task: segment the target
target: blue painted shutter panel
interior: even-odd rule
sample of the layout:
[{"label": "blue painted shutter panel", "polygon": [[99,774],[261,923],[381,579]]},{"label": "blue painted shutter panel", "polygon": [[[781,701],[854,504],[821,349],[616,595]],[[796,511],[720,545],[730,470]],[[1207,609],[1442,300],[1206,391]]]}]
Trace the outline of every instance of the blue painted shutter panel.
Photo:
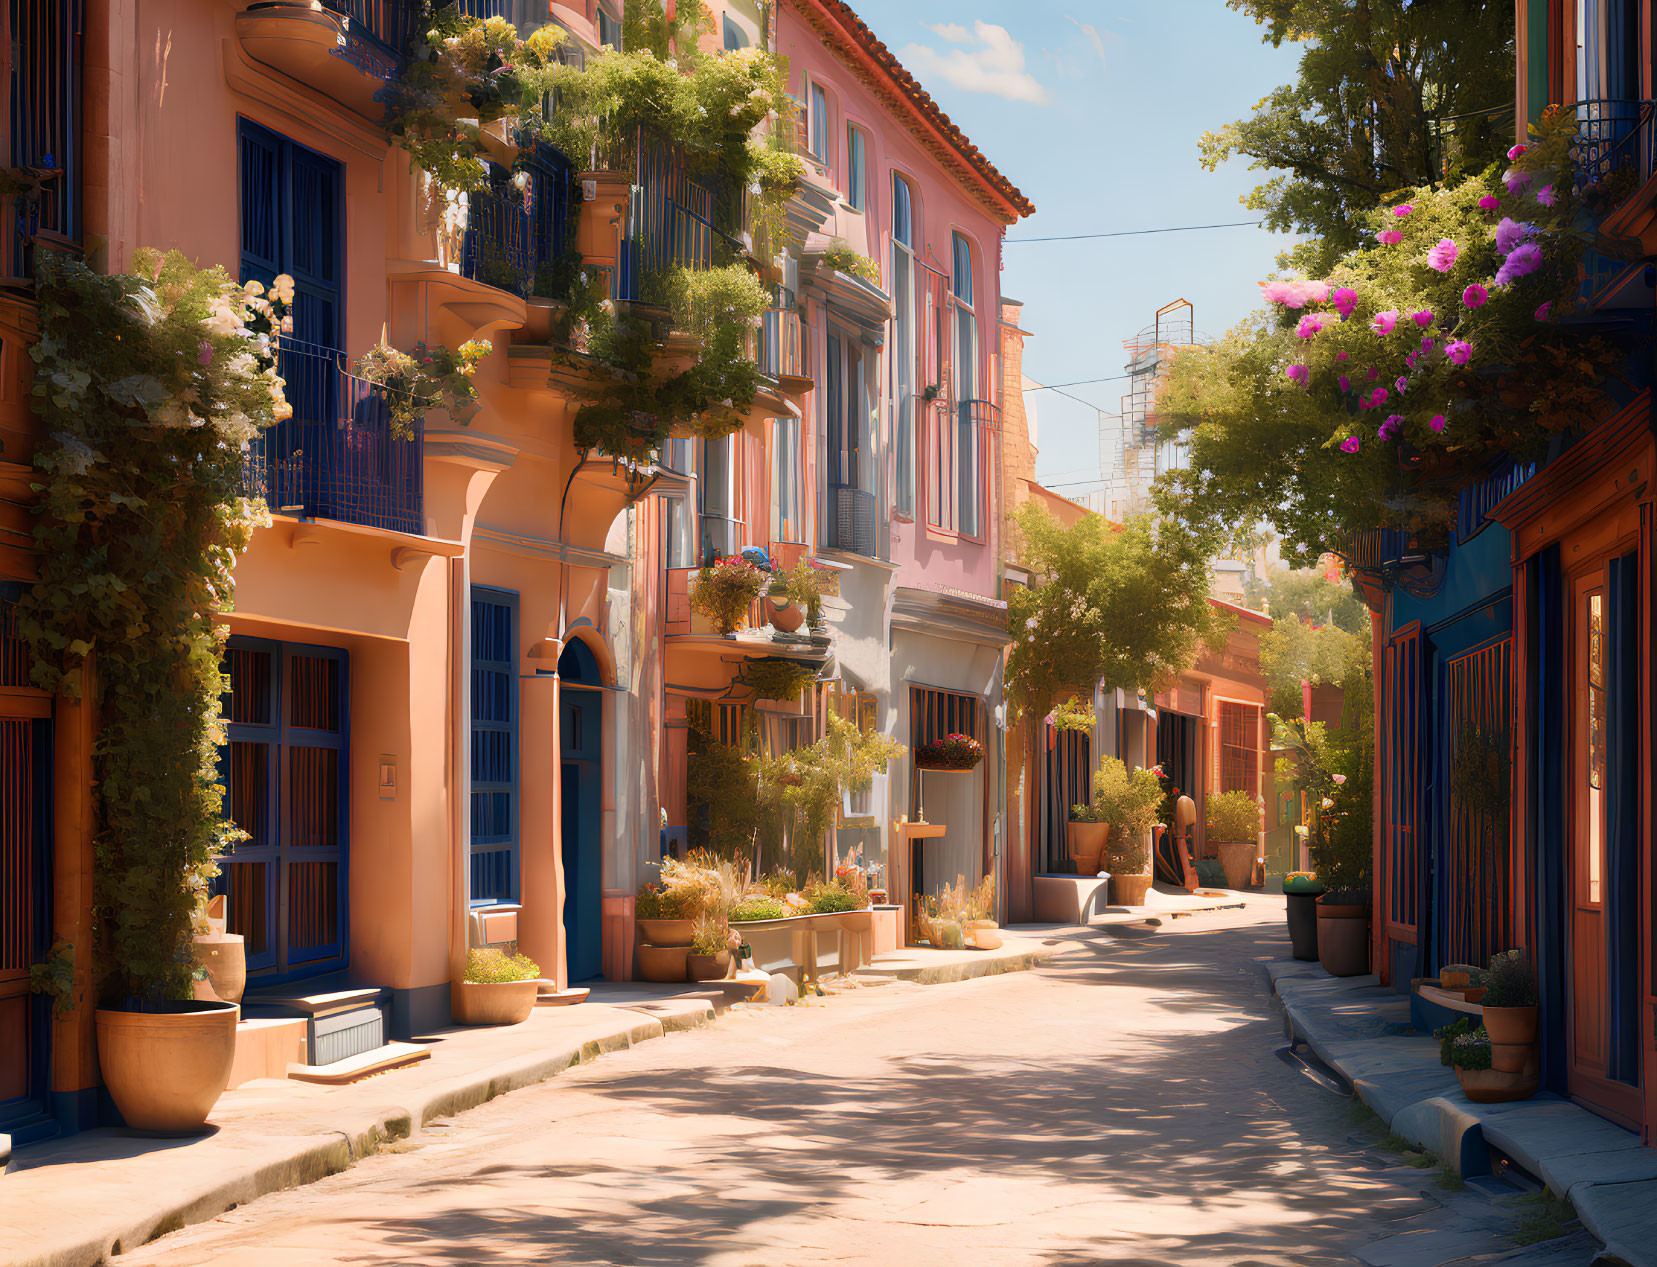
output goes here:
[{"label": "blue painted shutter panel", "polygon": [[516,664],[517,595],[506,591],[473,586],[471,610],[471,833],[470,900],[475,903],[516,901],[518,893],[517,782],[518,738],[518,710]]}]

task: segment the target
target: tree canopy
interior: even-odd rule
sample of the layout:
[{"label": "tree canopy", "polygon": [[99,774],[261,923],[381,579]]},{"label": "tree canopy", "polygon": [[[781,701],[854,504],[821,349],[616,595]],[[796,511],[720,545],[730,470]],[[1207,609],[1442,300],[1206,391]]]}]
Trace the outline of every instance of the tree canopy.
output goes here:
[{"label": "tree canopy", "polygon": [[1314,239],[1285,254],[1283,262],[1319,275],[1360,241],[1365,218],[1395,190],[1456,183],[1494,161],[1512,143],[1511,126],[1500,121],[1499,110],[1513,108],[1514,14],[1512,6],[1472,0],[1229,0],[1230,7],[1254,17],[1273,46],[1289,41],[1305,45],[1296,78],[1259,102],[1251,116],[1204,135],[1200,143],[1203,164],[1211,170],[1234,156],[1248,157],[1252,169],[1275,172],[1244,199],[1274,231],[1312,234]]}]

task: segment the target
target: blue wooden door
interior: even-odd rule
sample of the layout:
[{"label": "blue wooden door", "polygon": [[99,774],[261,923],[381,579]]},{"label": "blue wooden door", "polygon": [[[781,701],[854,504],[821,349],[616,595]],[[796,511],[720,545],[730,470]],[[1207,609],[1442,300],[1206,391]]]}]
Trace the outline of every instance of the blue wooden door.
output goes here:
[{"label": "blue wooden door", "polygon": [[516,654],[517,594],[475,585],[471,592],[470,902],[477,905],[517,902],[519,891],[518,825],[518,692]]},{"label": "blue wooden door", "polygon": [[249,836],[221,859],[215,890],[227,894],[228,931],[242,934],[250,976],[274,981],[339,968],[347,961],[347,909],[349,802],[347,775],[347,653],[339,649],[237,637],[230,640],[225,668],[232,687],[226,703],[227,741],[221,752],[227,816]]},{"label": "blue wooden door", "polygon": [[562,816],[561,827],[564,882],[563,922],[566,934],[569,979],[573,982],[597,977],[602,969],[602,878],[601,795],[603,723],[599,668],[591,650],[579,639],[571,639],[559,659]]}]

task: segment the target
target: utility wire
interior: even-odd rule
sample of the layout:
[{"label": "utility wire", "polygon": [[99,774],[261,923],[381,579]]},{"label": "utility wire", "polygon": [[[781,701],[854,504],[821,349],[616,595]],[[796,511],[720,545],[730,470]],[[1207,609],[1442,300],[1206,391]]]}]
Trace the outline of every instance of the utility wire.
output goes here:
[{"label": "utility wire", "polygon": [[1004,244],[1016,244],[1087,240],[1207,230],[1261,225],[1263,221],[1253,221],[1187,226],[1177,226],[1125,231],[1068,235],[1034,238],[1003,238]]},{"label": "utility wire", "polygon": [[1053,390],[1067,387],[1122,380],[1132,377],[1129,373],[1088,380],[1078,380],[1057,384],[1043,384],[1021,389],[1026,392]]}]

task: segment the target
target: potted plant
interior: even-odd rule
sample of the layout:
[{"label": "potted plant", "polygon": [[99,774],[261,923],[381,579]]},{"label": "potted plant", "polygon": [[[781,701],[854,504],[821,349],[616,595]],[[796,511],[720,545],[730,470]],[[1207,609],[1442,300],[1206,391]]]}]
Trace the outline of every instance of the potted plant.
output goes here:
[{"label": "potted plant", "polygon": [[918,769],[937,771],[967,771],[976,767],[983,758],[984,750],[980,742],[971,736],[952,733],[939,740],[917,745],[914,750],[915,763]]},{"label": "potted plant", "polygon": [[519,954],[509,954],[498,948],[485,947],[469,949],[464,979],[451,989],[451,1009],[455,1022],[465,1025],[511,1025],[524,1022],[533,1012],[541,985],[541,969],[535,962]]},{"label": "potted plant", "polygon": [[1317,899],[1326,891],[1314,874],[1309,872],[1294,872],[1285,877],[1281,885],[1286,896],[1287,920],[1293,955],[1296,960],[1310,961],[1318,959],[1317,924]]},{"label": "potted plant", "polygon": [[1103,807],[1092,804],[1076,804],[1071,807],[1067,827],[1067,840],[1068,854],[1078,876],[1096,876],[1101,866],[1101,858],[1112,827]]},{"label": "potted plant", "polygon": [[685,888],[666,890],[660,883],[648,883],[640,887],[635,900],[635,930],[638,941],[661,947],[683,947],[691,944],[696,914],[693,894]]},{"label": "potted plant", "polygon": [[1508,1071],[1496,1068],[1493,1063],[1494,1048],[1485,1029],[1457,1033],[1448,1039],[1449,1060],[1468,1100],[1478,1103],[1497,1103],[1531,1098],[1537,1089],[1540,1080],[1533,1069]]},{"label": "potted plant", "polygon": [[1537,1042],[1539,1012],[1535,971],[1523,950],[1513,950],[1493,956],[1483,979],[1484,992],[1479,1000],[1485,1029],[1493,1048],[1495,1067],[1508,1072],[1521,1072],[1531,1065]]},{"label": "potted plant", "polygon": [[793,567],[775,572],[767,597],[770,621],[774,628],[787,633],[796,632],[803,624],[810,628],[818,627],[821,618],[824,583],[822,572],[808,560],[802,560]]},{"label": "potted plant", "polygon": [[708,619],[722,637],[746,625],[752,603],[766,590],[770,574],[750,561],[738,555],[716,559],[698,571],[690,595],[691,606]]},{"label": "potted plant", "polygon": [[963,905],[966,922],[963,929],[964,936],[980,949],[991,950],[999,948],[1004,944],[999,925],[993,918],[995,881],[993,874],[985,876],[978,886],[966,894]]},{"label": "potted plant", "polygon": [[1096,723],[1096,717],[1092,706],[1077,696],[1071,696],[1053,708],[1047,719],[1056,730],[1091,733]]},{"label": "potted plant", "polygon": [[1219,794],[1210,794],[1207,799],[1207,834],[1209,842],[1215,845],[1225,874],[1227,887],[1234,889],[1245,889],[1251,886],[1255,861],[1258,855],[1262,816],[1259,803],[1244,790]]},{"label": "potted plant", "polygon": [[1093,808],[1102,815],[1109,829],[1105,840],[1103,866],[1110,874],[1111,902],[1115,905],[1143,905],[1151,880],[1146,836],[1155,824],[1163,796],[1161,784],[1153,770],[1141,768],[1129,772],[1124,762],[1114,757],[1103,758],[1093,777]]},{"label": "potted plant", "polygon": [[696,921],[693,939],[686,963],[688,979],[698,982],[721,979],[728,975],[730,966],[730,954],[727,944],[729,930],[725,919],[712,913],[706,913]]}]

